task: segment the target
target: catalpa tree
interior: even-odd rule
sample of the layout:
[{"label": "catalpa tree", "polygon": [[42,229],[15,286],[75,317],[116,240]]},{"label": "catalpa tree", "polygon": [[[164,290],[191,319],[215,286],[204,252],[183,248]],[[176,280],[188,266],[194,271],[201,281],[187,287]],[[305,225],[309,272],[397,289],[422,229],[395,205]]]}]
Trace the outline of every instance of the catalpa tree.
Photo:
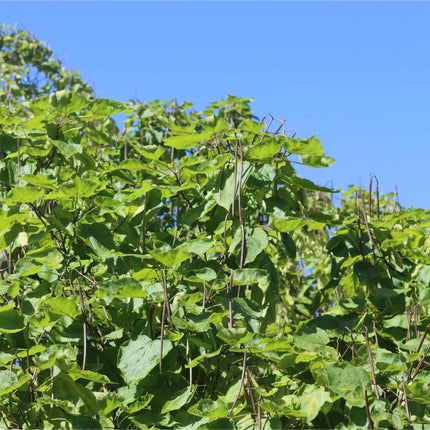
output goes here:
[{"label": "catalpa tree", "polygon": [[[248,428],[265,429],[302,428],[421,428],[429,423],[430,390],[428,323],[430,296],[429,210],[402,209],[392,196],[379,196],[375,177],[368,191],[351,187],[336,206],[331,200],[335,191],[298,176],[294,168],[297,163],[316,168],[329,167],[334,160],[325,154],[317,137],[304,139],[289,135],[283,122],[268,116],[260,120],[251,113],[250,99],[233,97],[211,104],[202,112],[192,111],[192,104],[171,102],[127,103],[97,98],[78,73],[67,71],[47,47],[26,32],[0,28],[0,200],[0,427],[5,428],[144,428]],[[125,127],[121,132],[111,115],[125,113]]]}]

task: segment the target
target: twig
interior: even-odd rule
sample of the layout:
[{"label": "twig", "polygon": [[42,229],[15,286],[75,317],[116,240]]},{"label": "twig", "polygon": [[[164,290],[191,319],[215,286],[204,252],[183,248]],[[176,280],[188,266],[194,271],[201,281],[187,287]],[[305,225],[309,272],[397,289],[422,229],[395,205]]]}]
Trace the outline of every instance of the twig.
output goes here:
[{"label": "twig", "polygon": [[403,376],[402,378],[402,384],[404,396],[405,404],[405,406],[407,414],[408,422],[411,422],[411,419],[408,404],[408,400],[406,390],[405,382]]},{"label": "twig", "polygon": [[84,304],[83,295],[80,283],[78,279],[77,280],[80,300],[81,310],[83,318],[83,346],[84,344],[83,359],[82,370],[85,370],[87,351],[87,319]]},{"label": "twig", "polygon": [[395,183],[394,188],[394,198],[392,210],[391,212],[393,213],[395,209],[397,200],[397,187]]},{"label": "twig", "polygon": [[414,379],[420,369],[422,364],[426,358],[430,351],[430,345],[427,350],[418,363],[417,366],[414,371],[411,377],[409,378],[408,376],[408,382],[409,382]]},{"label": "twig", "polygon": [[231,330],[233,327],[233,322],[232,303],[232,296],[233,276],[233,271],[231,268],[230,280],[227,288],[228,292],[229,308],[229,329]]},{"label": "twig", "polygon": [[363,214],[365,222],[367,232],[371,243],[373,256],[375,257],[375,247],[373,239],[371,233],[368,221],[365,207],[364,196],[363,192],[361,192],[362,206],[363,210]]},{"label": "twig", "polygon": [[162,370],[162,364],[163,350],[164,332],[165,320],[166,306],[166,302],[164,299],[163,304],[163,306],[161,322],[160,344],[160,350],[159,363],[159,367],[160,373]]},{"label": "twig", "polygon": [[369,406],[368,398],[367,394],[367,390],[365,387],[364,391],[365,401],[365,407],[368,420],[369,424],[369,428],[370,430],[374,430],[373,423],[371,419],[370,411]]},{"label": "twig", "polygon": [[234,402],[230,410],[229,415],[231,416],[234,409],[240,396],[241,392],[243,387],[246,369],[246,358],[247,352],[245,347],[244,352],[243,365],[241,378],[240,382],[240,386],[236,397]]},{"label": "twig", "polygon": [[356,199],[357,205],[356,203],[357,209],[357,227],[358,231],[359,243],[361,253],[364,266],[369,280],[371,281],[371,277],[370,274],[365,257],[364,251],[362,238],[361,223],[360,218],[361,220],[360,209],[358,202],[358,195],[356,195]]},{"label": "twig", "polygon": [[21,170],[20,153],[20,140],[18,137],[17,142],[17,153],[18,175],[19,187],[23,186],[22,185],[21,178]]},{"label": "twig", "polygon": [[243,267],[244,262],[245,242],[245,229],[244,222],[242,214],[241,197],[242,184],[243,166],[243,148],[241,139],[239,137],[240,159],[240,169],[239,186],[238,195],[239,217],[241,227],[242,237],[241,249],[240,262],[240,269],[244,268]]},{"label": "twig", "polygon": [[[429,351],[429,349],[428,349],[425,355],[420,360],[414,373],[411,377],[411,375],[413,367],[413,363],[412,362],[408,373],[407,383],[408,382],[409,383],[416,375],[420,366],[422,365],[422,363],[425,359]],[[419,345],[416,351],[414,352],[418,353],[420,351],[428,332],[429,328],[430,328],[430,324],[428,324],[422,337]]]},{"label": "twig", "polygon": [[171,312],[169,302],[168,293],[167,282],[166,273],[166,269],[163,269],[163,278],[164,296],[164,300],[168,315],[170,326],[173,330],[173,324],[171,316]]},{"label": "twig", "polygon": [[375,392],[377,400],[380,401],[377,382],[376,381],[376,377],[374,367],[373,358],[371,352],[369,339],[368,334],[368,330],[366,326],[364,326],[365,334],[366,345],[369,358],[372,376],[372,380],[375,388]]},{"label": "twig", "polygon": [[[236,135],[235,149],[234,160],[234,169],[233,173],[234,177],[234,181],[232,199],[232,216],[234,216],[235,210],[235,202],[237,187],[237,174],[238,154],[238,139]],[[240,180],[241,182],[241,177]]]},{"label": "twig", "polygon": [[257,412],[253,395],[251,382],[249,374],[249,368],[247,368],[246,371],[247,384],[249,396],[251,400],[253,411],[256,416],[257,414]]}]

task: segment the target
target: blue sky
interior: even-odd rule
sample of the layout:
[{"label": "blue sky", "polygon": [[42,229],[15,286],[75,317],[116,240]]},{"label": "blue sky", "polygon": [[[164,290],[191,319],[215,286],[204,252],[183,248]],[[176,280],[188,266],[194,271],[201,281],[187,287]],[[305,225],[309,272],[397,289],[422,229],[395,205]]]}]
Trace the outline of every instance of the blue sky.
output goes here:
[{"label": "blue sky", "polygon": [[401,205],[429,208],[430,158],[428,129],[430,108],[430,67],[428,19],[430,15],[430,3],[424,2],[2,2],[0,8],[0,22],[29,31],[48,43],[69,69],[80,70],[83,76],[96,89],[96,95],[125,101],[137,98],[143,101],[162,99],[194,102],[196,109],[203,109],[208,102],[223,99],[227,94],[255,98],[252,111],[261,118],[266,112],[285,120],[288,128],[296,129],[299,137],[318,136],[327,154],[338,161],[328,169],[298,169],[301,175],[323,185],[332,181],[335,187],[346,189],[348,184],[368,186],[370,175],[376,174],[383,192],[392,192],[397,183]]}]

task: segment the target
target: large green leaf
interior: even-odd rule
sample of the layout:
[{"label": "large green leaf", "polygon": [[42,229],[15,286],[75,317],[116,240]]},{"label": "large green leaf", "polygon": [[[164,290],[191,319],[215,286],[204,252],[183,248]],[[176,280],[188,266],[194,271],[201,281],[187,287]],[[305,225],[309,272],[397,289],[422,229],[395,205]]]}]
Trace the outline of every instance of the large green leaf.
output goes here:
[{"label": "large green leaf", "polygon": [[343,397],[350,406],[365,407],[364,389],[371,385],[371,379],[367,371],[360,367],[356,367],[350,364],[347,364],[343,366],[337,363],[324,363],[320,362],[311,368],[318,382],[327,388]]},{"label": "large green leaf", "polygon": [[317,327],[318,328],[300,328],[294,335],[294,344],[299,348],[308,351],[324,352],[326,350],[326,346],[330,340],[330,339],[326,331],[321,329]]},{"label": "large green leaf", "polygon": [[165,145],[173,147],[177,149],[187,149],[192,148],[196,146],[203,141],[207,140],[211,137],[211,133],[207,131],[207,132],[198,133],[192,134],[185,134],[174,136],[168,137],[165,141]]},{"label": "large green leaf", "polygon": [[75,296],[67,297],[50,297],[46,299],[47,308],[52,312],[61,315],[65,315],[71,317],[69,318],[74,318],[81,313],[79,306],[79,296]]},{"label": "large green leaf", "polygon": [[[147,336],[142,334],[135,339],[129,341],[121,346],[118,361],[118,366],[127,384],[134,384],[146,377],[151,370],[159,363],[161,341],[158,339],[152,340]],[[172,343],[167,339],[163,341],[163,358],[172,348]]]},{"label": "large green leaf", "polygon": [[7,204],[12,205],[18,203],[33,203],[34,201],[43,197],[45,193],[43,190],[37,188],[30,185],[23,185],[25,186],[13,188],[8,195],[5,200]]},{"label": "large green leaf", "polygon": [[308,423],[315,419],[324,405],[326,403],[331,404],[332,402],[329,392],[323,387],[312,387],[303,394],[300,398],[300,410],[307,418]]},{"label": "large green leaf", "polygon": [[13,309],[7,309],[5,310],[0,310],[0,332],[9,333],[15,333],[24,330],[26,325],[24,317],[21,312],[19,312]]},{"label": "large green leaf", "polygon": [[153,250],[149,251],[150,255],[156,260],[167,267],[173,267],[190,258],[191,254],[189,252],[179,248],[174,248],[176,249],[171,249],[167,251],[157,250]]},{"label": "large green leaf", "polygon": [[44,197],[48,200],[70,198],[81,199],[86,197],[90,197],[94,195],[99,187],[99,185],[95,183],[88,179],[74,178],[76,179],[71,179],[61,184],[58,190],[53,191]]},{"label": "large green leaf", "polygon": [[80,236],[86,243],[89,246],[95,251],[96,255],[100,257],[100,259],[105,260],[109,255],[115,251],[115,246],[111,232],[105,224],[99,223],[93,223],[89,224],[83,223],[79,225],[78,231]]}]

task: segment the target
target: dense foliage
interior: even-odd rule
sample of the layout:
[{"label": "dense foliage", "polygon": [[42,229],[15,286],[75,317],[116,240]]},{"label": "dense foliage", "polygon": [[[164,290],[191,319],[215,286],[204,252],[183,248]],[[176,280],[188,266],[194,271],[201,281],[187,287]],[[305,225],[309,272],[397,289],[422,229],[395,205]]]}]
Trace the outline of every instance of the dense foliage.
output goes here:
[{"label": "dense foliage", "polygon": [[[0,302],[0,428],[262,428],[419,428],[430,422],[429,322],[430,294],[430,211],[399,208],[392,196],[381,197],[372,183],[369,192],[351,187],[338,205],[333,204],[333,191],[296,175],[295,162],[320,169],[333,163],[315,137],[304,139],[288,136],[282,123],[269,116],[260,121],[252,115],[248,99],[232,97],[210,104],[204,112],[192,112],[190,103],[126,103],[96,98],[78,73],[65,71],[49,49],[26,32],[0,29]],[[121,132],[110,115],[123,112],[128,117]]]}]

